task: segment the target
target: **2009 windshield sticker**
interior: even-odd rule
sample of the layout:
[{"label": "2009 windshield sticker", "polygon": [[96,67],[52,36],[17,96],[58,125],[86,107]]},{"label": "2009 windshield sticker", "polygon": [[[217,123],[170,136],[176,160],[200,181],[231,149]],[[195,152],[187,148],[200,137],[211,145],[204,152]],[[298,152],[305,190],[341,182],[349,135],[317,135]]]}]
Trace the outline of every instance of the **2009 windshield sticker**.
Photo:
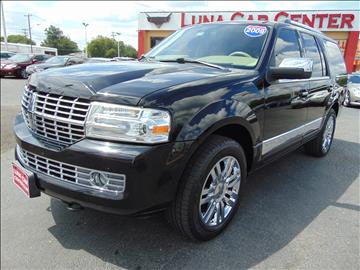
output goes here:
[{"label": "2009 windshield sticker", "polygon": [[248,25],[244,30],[244,32],[247,36],[252,37],[259,37],[263,35],[267,32],[267,28],[265,26],[253,25]]}]

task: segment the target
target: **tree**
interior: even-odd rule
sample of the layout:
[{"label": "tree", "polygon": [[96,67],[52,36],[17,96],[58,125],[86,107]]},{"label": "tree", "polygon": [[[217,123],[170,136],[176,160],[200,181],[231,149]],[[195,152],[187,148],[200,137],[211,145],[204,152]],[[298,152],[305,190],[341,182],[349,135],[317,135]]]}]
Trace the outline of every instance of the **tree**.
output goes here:
[{"label": "tree", "polygon": [[41,44],[41,46],[51,47],[56,48],[58,49],[58,53],[59,55],[63,55],[72,53],[80,51],[79,50],[77,44],[69,38],[65,36],[64,35],[60,28],[54,27],[56,26],[51,25],[51,26],[45,29],[46,38],[45,39]]},{"label": "tree", "polygon": [[[111,38],[106,37],[99,35],[88,44],[87,49],[89,56],[94,57],[105,57],[109,58],[116,57],[118,54],[118,44],[116,40]],[[133,57],[135,58],[137,56],[137,52],[136,49],[129,45],[125,44],[121,41],[120,40],[119,45],[120,56]]]},{"label": "tree", "polygon": [[[29,44],[36,45],[36,43],[28,38],[22,35],[10,35],[7,37],[7,41],[10,43],[14,43]],[[4,37],[1,37],[1,41],[4,41]]]}]

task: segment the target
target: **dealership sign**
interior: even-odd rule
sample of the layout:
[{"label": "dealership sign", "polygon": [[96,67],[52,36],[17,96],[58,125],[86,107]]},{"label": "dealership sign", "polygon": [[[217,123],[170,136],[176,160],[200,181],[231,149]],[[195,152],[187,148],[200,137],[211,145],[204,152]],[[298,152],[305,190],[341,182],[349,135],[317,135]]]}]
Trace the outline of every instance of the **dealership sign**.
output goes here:
[{"label": "dealership sign", "polygon": [[[322,31],[359,31],[359,20],[360,22],[359,10],[355,11],[351,10],[346,10],[342,11],[271,11],[267,12],[261,11],[247,12],[243,11],[223,12],[177,12],[171,13],[171,18],[167,12],[163,14],[158,12],[139,13],[139,30],[176,30],[180,28],[192,25],[211,22],[232,21],[244,20],[275,21],[283,21],[287,19],[302,23]],[[161,21],[161,26],[158,22],[157,24],[151,22],[151,17],[156,18],[156,22]],[[161,20],[162,16],[165,19]]]}]

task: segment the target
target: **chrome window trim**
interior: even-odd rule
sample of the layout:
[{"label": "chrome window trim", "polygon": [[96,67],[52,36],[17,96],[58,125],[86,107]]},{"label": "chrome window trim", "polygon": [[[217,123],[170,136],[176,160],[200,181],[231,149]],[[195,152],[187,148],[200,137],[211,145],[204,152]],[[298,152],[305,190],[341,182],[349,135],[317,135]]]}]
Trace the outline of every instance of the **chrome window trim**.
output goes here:
[{"label": "chrome window trim", "polygon": [[280,79],[279,78],[278,83],[282,83],[297,82],[308,82],[312,81],[327,80],[331,78],[329,76],[323,77],[315,77],[307,79]]},{"label": "chrome window trim", "polygon": [[300,126],[296,128],[281,134],[263,141],[262,144],[262,155],[264,155],[268,153],[274,149],[282,145],[288,141],[292,139],[301,135],[303,135],[311,131],[319,129],[323,120],[323,117],[322,117]]}]

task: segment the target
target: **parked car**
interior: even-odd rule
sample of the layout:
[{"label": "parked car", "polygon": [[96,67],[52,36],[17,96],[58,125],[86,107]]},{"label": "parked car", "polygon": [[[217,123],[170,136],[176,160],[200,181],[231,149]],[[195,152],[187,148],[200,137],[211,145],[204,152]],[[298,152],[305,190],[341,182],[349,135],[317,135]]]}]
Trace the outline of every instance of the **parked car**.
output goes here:
[{"label": "parked car", "polygon": [[354,73],[350,75],[349,74],[348,84],[348,88],[345,94],[344,106],[359,105],[360,105],[360,73]]},{"label": "parked car", "polygon": [[26,67],[32,64],[36,63],[40,63],[50,58],[51,57],[50,55],[38,54],[31,54],[21,53],[13,56],[6,60],[2,61],[1,60],[0,73],[1,77],[8,76],[13,76],[17,77],[24,78],[24,79],[28,77],[28,74],[26,72]]},{"label": "parked car", "polygon": [[0,54],[0,60],[4,60],[9,58],[15,55],[17,53],[6,51],[1,51]]},{"label": "parked car", "polygon": [[116,61],[110,58],[94,57],[93,57],[91,58],[86,59],[85,63],[100,63],[107,62]]},{"label": "parked car", "polygon": [[55,56],[49,59],[43,63],[30,65],[26,69],[27,74],[31,74],[35,72],[39,72],[47,69],[63,67],[72,65],[81,64],[85,62],[83,58],[71,56],[65,56]]},{"label": "parked car", "polygon": [[[318,157],[326,156],[331,148],[337,117],[341,108],[347,83],[347,76],[343,57],[336,42],[321,33],[303,25],[287,21],[282,23],[260,22],[227,22],[196,25],[182,29],[169,37],[138,61],[95,65],[81,65],[33,74],[25,88],[22,103],[22,113],[17,116],[14,127],[17,143],[13,182],[31,198],[44,193],[62,200],[71,208],[87,207],[125,215],[142,215],[166,210],[174,227],[191,239],[208,240],[216,236],[229,224],[239,207],[239,202],[248,174],[279,157],[304,145],[306,154]],[[311,170],[311,166],[303,169]]]}]

